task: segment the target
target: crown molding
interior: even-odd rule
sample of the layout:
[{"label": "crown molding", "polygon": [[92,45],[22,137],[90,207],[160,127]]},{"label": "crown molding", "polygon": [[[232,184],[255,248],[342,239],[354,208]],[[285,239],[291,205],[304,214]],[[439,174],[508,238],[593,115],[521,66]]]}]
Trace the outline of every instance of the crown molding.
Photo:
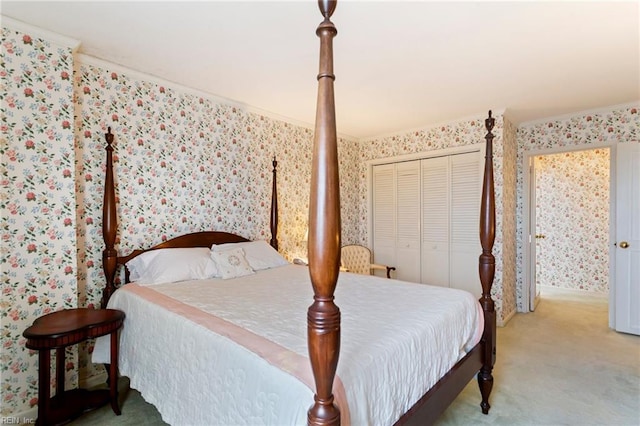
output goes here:
[{"label": "crown molding", "polygon": [[[124,74],[131,77],[170,87],[177,90],[197,96],[206,98],[215,102],[239,108],[245,111],[297,126],[313,130],[315,125],[287,117],[227,98],[177,83],[170,80],[140,71],[96,57],[85,54],[78,54],[77,58],[80,63]],[[338,134],[340,138],[352,141],[357,140],[351,136]]]},{"label": "crown molding", "polygon": [[633,107],[640,108],[640,100],[636,100],[631,102],[606,106],[564,114],[523,122],[518,124],[518,128],[528,127],[548,123],[551,121],[561,121],[584,115],[591,115],[610,112],[616,110],[631,108]]},{"label": "crown molding", "polygon": [[[359,141],[366,141],[387,138],[385,137],[402,136],[410,133],[422,131],[428,132],[429,130],[444,126],[449,126],[472,121],[477,121],[479,120],[483,122],[487,117],[486,113],[479,113],[460,118],[453,120],[436,123],[414,128],[397,130],[393,132],[366,137],[359,138]],[[491,108],[493,118],[503,117],[505,112],[505,108]]]},{"label": "crown molding", "polygon": [[74,54],[76,53],[82,43],[78,40],[52,32],[24,22],[12,18],[5,15],[0,15],[2,19],[2,26],[12,30],[27,34],[34,37],[40,38],[62,47],[70,48]]}]

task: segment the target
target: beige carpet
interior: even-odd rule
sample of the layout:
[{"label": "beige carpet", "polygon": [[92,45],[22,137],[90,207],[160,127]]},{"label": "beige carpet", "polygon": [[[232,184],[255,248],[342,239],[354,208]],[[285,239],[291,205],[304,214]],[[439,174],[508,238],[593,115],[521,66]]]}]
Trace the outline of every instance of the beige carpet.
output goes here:
[{"label": "beige carpet", "polygon": [[[611,426],[640,425],[640,337],[616,333],[608,328],[608,307],[606,298],[544,288],[541,301],[533,314],[517,314],[506,327],[498,329],[498,346],[497,361],[494,371],[494,387],[490,402],[492,406],[489,415],[483,415],[479,407],[480,397],[476,381],[471,382],[438,421],[437,425],[604,425]],[[146,403],[136,390],[129,390],[127,379],[121,379],[121,402],[122,416],[115,416],[108,406],[87,414],[71,423],[77,425],[163,425],[161,417],[152,405]]]},{"label": "beige carpet", "polygon": [[498,352],[494,375],[495,383],[491,401],[492,409],[487,417],[476,411],[478,396],[477,386],[470,384],[440,419],[438,425],[476,425],[480,424],[509,425],[640,425],[640,337],[617,333],[608,328],[608,302],[606,298],[568,291],[544,288],[541,300],[534,313],[516,315],[505,327],[498,330]]}]

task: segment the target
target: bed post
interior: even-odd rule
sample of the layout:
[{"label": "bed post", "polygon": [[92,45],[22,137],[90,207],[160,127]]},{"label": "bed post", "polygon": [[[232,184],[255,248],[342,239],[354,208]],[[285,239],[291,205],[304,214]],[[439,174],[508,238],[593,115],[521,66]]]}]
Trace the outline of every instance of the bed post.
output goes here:
[{"label": "bed post", "polygon": [[115,290],[114,278],[117,265],[117,251],[114,249],[117,230],[116,207],[116,202],[113,171],[113,145],[114,137],[109,126],[105,137],[107,144],[105,148],[107,154],[103,206],[103,217],[102,230],[105,247],[102,258],[103,262],[103,268],[106,280],[106,285],[103,291],[101,303],[101,307],[105,309],[111,295]]},{"label": "bed post", "polygon": [[278,250],[277,230],[278,226],[278,211],[277,188],[277,163],[275,155],[272,162],[273,169],[272,172],[272,190],[271,207],[270,228],[271,236],[270,245],[276,250]]},{"label": "bed post", "polygon": [[487,129],[486,140],[486,149],[480,217],[480,239],[482,247],[482,253],[479,259],[479,273],[482,286],[482,295],[479,301],[484,312],[485,322],[482,340],[483,344],[482,365],[477,377],[482,397],[481,407],[484,414],[488,414],[490,406],[488,401],[493,385],[492,371],[496,355],[496,318],[494,302],[491,296],[491,290],[494,278],[495,268],[495,259],[492,253],[495,237],[495,200],[493,174],[493,163],[492,144],[494,136],[491,131],[496,123],[490,110],[484,125]]},{"label": "bed post", "polygon": [[318,78],[318,93],[311,182],[309,220],[309,234],[308,245],[309,271],[314,293],[314,301],[308,310],[308,348],[316,389],[313,406],[308,410],[308,425],[340,425],[340,412],[334,401],[332,390],[338,362],[340,346],[340,311],[334,302],[334,293],[339,272],[341,235],[337,138],[335,117],[333,59],[332,39],[338,33],[330,18],[336,7],[336,0],[318,0],[318,4],[324,19],[317,28],[316,33],[320,39],[320,61]]}]

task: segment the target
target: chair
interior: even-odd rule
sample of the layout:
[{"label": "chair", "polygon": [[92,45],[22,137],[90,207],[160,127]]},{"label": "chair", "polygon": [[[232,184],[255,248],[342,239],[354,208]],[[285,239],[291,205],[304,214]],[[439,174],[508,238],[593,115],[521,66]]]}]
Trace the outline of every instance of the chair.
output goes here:
[{"label": "chair", "polygon": [[371,275],[373,269],[386,270],[386,278],[390,278],[390,271],[397,269],[394,267],[371,263],[372,259],[371,251],[366,247],[359,245],[346,245],[341,248],[341,266],[350,272],[367,275]]}]

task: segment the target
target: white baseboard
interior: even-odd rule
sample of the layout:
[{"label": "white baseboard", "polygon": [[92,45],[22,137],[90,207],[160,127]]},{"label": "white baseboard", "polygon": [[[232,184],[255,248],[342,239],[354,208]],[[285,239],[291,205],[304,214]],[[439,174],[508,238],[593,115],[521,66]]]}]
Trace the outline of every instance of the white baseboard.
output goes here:
[{"label": "white baseboard", "polygon": [[541,294],[545,293],[548,294],[571,294],[575,295],[591,297],[603,299],[609,299],[609,293],[601,293],[590,291],[570,288],[554,287],[556,286],[538,285]]},{"label": "white baseboard", "polygon": [[497,326],[499,327],[503,327],[507,325],[507,324],[513,317],[516,313],[516,308],[506,315],[506,316],[504,320],[498,319],[497,322]]},{"label": "white baseboard", "polygon": [[82,378],[79,382],[79,387],[85,389],[89,389],[106,383],[108,376],[106,372],[101,373],[87,378]]}]

